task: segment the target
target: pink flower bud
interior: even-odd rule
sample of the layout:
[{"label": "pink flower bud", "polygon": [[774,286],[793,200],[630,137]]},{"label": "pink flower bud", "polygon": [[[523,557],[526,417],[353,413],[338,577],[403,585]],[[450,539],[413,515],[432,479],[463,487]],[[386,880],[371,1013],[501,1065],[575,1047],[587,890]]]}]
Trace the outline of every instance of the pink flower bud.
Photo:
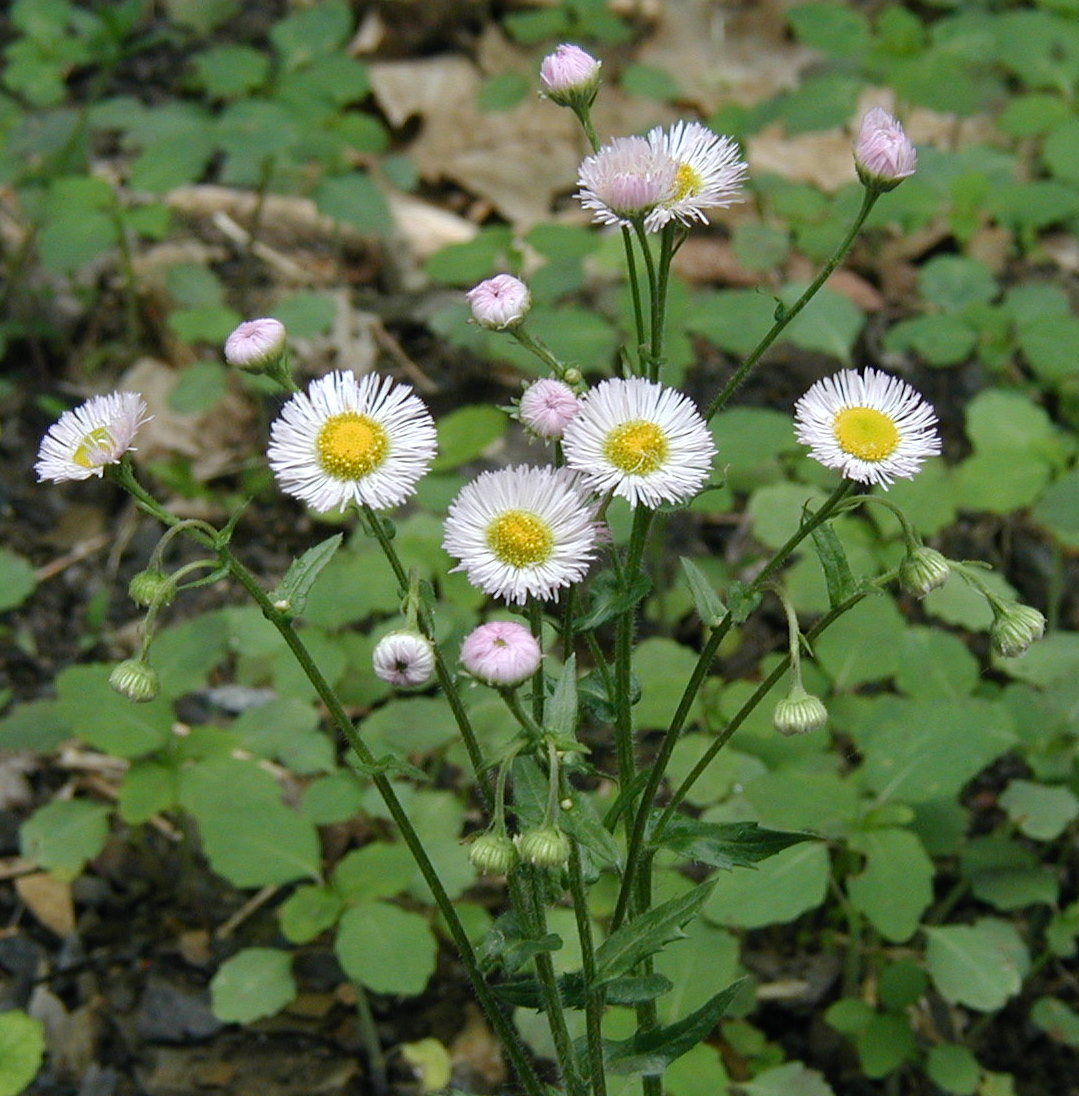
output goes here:
[{"label": "pink flower bud", "polygon": [[561,44],[541,62],[540,77],[547,96],[557,103],[564,106],[589,105],[595,97],[599,85],[601,62],[581,48],[572,44]]},{"label": "pink flower bud", "polygon": [[424,684],[430,679],[435,667],[434,651],[430,641],[415,632],[401,631],[387,634],[376,645],[372,658],[374,672],[381,679],[395,686],[412,686]]},{"label": "pink flower bud", "polygon": [[477,627],[466,637],[461,650],[461,661],[466,670],[479,680],[493,687],[511,687],[522,683],[538,670],[543,657],[538,643],[527,628],[514,622],[494,621]]},{"label": "pink flower bud", "polygon": [[917,155],[913,145],[900,124],[889,112],[878,106],[869,110],[863,117],[854,147],[855,164],[860,178],[867,187],[883,191],[892,189],[904,179],[914,174],[917,166]]},{"label": "pink flower bud", "polygon": [[521,323],[531,306],[530,292],[524,283],[511,275],[501,274],[485,280],[467,292],[466,296],[469,301],[474,319],[482,327],[499,330],[515,327]]},{"label": "pink flower bud", "polygon": [[227,338],[224,349],[225,361],[230,365],[248,372],[261,373],[273,368],[283,356],[286,346],[286,329],[280,321],[272,318],[261,318],[241,323]]},{"label": "pink flower bud", "polygon": [[520,399],[519,408],[519,419],[530,432],[544,439],[560,438],[565,427],[578,411],[578,401],[572,389],[560,380],[546,378],[537,381],[528,387]]}]

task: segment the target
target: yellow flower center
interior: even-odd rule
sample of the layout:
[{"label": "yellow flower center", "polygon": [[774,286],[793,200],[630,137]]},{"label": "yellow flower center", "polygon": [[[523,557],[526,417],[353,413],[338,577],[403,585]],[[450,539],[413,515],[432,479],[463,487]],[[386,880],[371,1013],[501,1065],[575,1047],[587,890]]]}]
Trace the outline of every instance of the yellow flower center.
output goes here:
[{"label": "yellow flower center", "polygon": [[615,466],[625,473],[644,476],[650,474],[663,465],[668,455],[668,443],[665,434],[655,423],[643,420],[637,420],[621,424],[609,433],[604,446],[604,456]]},{"label": "yellow flower center", "polygon": [[389,451],[389,438],[382,425],[370,418],[350,410],[329,418],[320,429],[315,444],[319,465],[327,473],[337,479],[358,480],[375,470],[385,461]]},{"label": "yellow flower center", "polygon": [[700,175],[689,163],[684,162],[679,164],[675,176],[675,190],[674,197],[675,201],[698,195],[703,188],[703,181]]},{"label": "yellow flower center", "polygon": [[486,535],[488,545],[498,560],[517,568],[523,568],[543,562],[550,556],[554,541],[552,533],[547,524],[535,514],[521,510],[509,510],[501,513],[487,526]]},{"label": "yellow flower center", "polygon": [[72,455],[73,462],[84,468],[96,468],[102,463],[102,455],[114,446],[114,440],[107,426],[99,426],[84,436],[81,442]]},{"label": "yellow flower center", "polygon": [[900,436],[894,422],[888,415],[874,408],[850,407],[837,412],[833,427],[835,438],[842,449],[847,453],[862,460],[874,462],[886,459],[894,453],[900,441]]}]

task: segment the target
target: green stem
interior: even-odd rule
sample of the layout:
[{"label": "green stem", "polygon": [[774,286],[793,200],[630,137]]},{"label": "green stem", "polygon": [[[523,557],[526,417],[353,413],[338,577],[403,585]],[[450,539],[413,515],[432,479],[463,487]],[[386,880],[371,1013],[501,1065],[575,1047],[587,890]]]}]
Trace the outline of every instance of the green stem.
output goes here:
[{"label": "green stem", "polygon": [[[657,328],[661,326],[660,288],[656,261],[642,223],[636,222],[634,228],[644,259],[648,278],[650,318],[649,360],[646,375],[651,378],[657,367],[655,354],[657,337]],[[659,339],[661,345],[662,339],[660,334]]]},{"label": "green stem", "polygon": [[704,416],[707,422],[722,409],[765,352],[819,290],[847,253],[881,192],[866,187],[860,210],[847,234],[813,281],[793,305],[783,308],[771,328],[744,361],[722,390],[709,405]]},{"label": "green stem", "polygon": [[[612,923],[612,931],[620,925],[628,912],[636,866],[644,841],[649,815],[673,752],[700,688],[707,677],[718,648],[735,621],[729,610],[713,631],[701,652],[652,766],[631,826],[626,865]],[[746,598],[758,591],[784,563],[797,546],[831,515],[855,487],[853,482],[843,481],[814,514],[802,521],[797,529],[749,585],[745,593]]]},{"label": "green stem", "polygon": [[629,283],[634,314],[637,355],[637,372],[643,372],[642,349],[645,342],[645,332],[642,302],[636,262],[633,246],[633,236],[631,230],[623,225],[621,229],[626,259],[627,276]]},{"label": "green stem", "polygon": [[[532,677],[532,708],[534,721],[542,728],[544,722],[545,700],[545,681],[542,660]],[[529,597],[526,609],[531,633],[542,651],[543,610],[541,602],[533,597]]]},{"label": "green stem", "polygon": [[551,352],[547,346],[527,332],[522,323],[509,329],[509,333],[526,349],[537,357],[560,379],[564,377],[568,367],[563,363]]},{"label": "green stem", "polygon": [[663,229],[661,237],[661,249],[656,274],[656,287],[651,316],[651,350],[649,378],[654,381],[658,381],[663,355],[666,304],[671,262],[673,258],[675,235],[678,230],[675,222],[669,222]]},{"label": "green stem", "polygon": [[360,1036],[367,1059],[367,1065],[371,1075],[370,1081],[372,1092],[376,1096],[388,1092],[385,1055],[383,1054],[368,996],[364,987],[359,981],[353,980],[352,984],[356,995],[356,1002]]},{"label": "green stem", "polygon": [[[430,890],[458,951],[478,1001],[509,1056],[519,1080],[530,1096],[544,1096],[544,1088],[531,1063],[518,1033],[501,1009],[485,979],[468,935],[440,878],[388,777],[377,769],[376,759],[358,733],[336,693],[322,673],[288,618],[276,609],[252,573],[235,557],[227,544],[215,542],[214,547],[228,571],[253,599],[266,619],[277,629],[318,694],[334,725],[367,770]],[[140,507],[167,526],[180,521],[161,507],[136,481],[128,464],[115,465],[114,478],[133,496]],[[202,530],[192,529],[190,534],[203,545],[208,538]]]}]

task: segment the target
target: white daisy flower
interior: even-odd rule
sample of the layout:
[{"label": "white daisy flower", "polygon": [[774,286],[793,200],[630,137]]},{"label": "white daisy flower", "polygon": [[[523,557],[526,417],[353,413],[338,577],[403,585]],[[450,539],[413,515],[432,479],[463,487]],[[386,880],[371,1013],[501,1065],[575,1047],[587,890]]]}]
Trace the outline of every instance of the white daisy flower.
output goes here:
[{"label": "white daisy flower", "polygon": [[577,484],[579,478],[564,469],[521,466],[483,473],[461,490],[448,509],[443,548],[461,562],[452,570],[465,572],[470,583],[496,597],[522,605],[530,595],[546,601],[555,597],[559,589],[584,578],[596,553],[597,533],[594,508]]},{"label": "white daisy flower", "polygon": [[731,138],[719,135],[698,122],[678,122],[667,131],[658,126],[649,132],[647,140],[656,154],[673,162],[676,167],[672,190],[647,217],[645,224],[647,231],[656,231],[674,218],[686,225],[693,221],[707,223],[706,209],[725,207],[742,200],[741,188],[746,178],[747,164],[741,160],[738,146]]},{"label": "white daisy flower", "polygon": [[349,372],[333,372],[313,382],[307,392],[291,396],[272,426],[267,458],[281,490],[321,512],[343,509],[350,503],[384,509],[399,505],[413,493],[416,483],[426,472],[436,452],[436,429],[428,409],[409,387],[371,373],[359,380]]},{"label": "white daisy flower", "polygon": [[613,140],[581,163],[578,176],[579,189],[577,196],[583,207],[591,211],[593,222],[626,227],[646,219],[660,203],[674,194],[676,163],[662,151],[656,149],[644,137],[624,137]]},{"label": "white daisy flower", "polygon": [[795,423],[797,439],[810,447],[810,455],[826,467],[837,469],[848,479],[887,486],[898,478],[913,478],[926,457],[940,453],[941,447],[935,412],[908,383],[868,367],[861,374],[849,369],[817,382],[797,401]]},{"label": "white daisy flower", "polygon": [[140,426],[149,420],[145,403],[138,393],[120,392],[91,398],[77,408],[64,412],[59,419],[47,432],[41,443],[35,468],[39,481],[49,480],[56,482],[87,479],[92,476],[101,477],[106,465],[117,463],[130,448]]},{"label": "white daisy flower", "polygon": [[577,415],[566,425],[561,442],[568,467],[579,471],[594,490],[600,493],[612,492],[628,500],[631,506],[657,507],[663,503],[678,503],[692,498],[706,483],[716,451],[711,433],[692,400],[677,390],[643,378],[605,380],[582,397]]}]

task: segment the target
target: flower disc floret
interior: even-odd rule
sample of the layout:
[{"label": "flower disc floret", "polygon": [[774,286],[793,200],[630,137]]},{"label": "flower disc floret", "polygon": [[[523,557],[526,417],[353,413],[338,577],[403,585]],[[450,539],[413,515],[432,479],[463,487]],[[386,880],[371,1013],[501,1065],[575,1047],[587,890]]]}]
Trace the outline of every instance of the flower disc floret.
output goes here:
[{"label": "flower disc floret", "polygon": [[463,488],[450,506],[445,525],[444,549],[461,562],[453,570],[465,572],[470,583],[490,594],[521,605],[530,595],[545,600],[555,597],[559,589],[583,579],[595,555],[597,531],[591,505],[572,474],[560,469],[520,466],[482,474]]},{"label": "flower disc floret", "polygon": [[716,449],[710,431],[692,401],[678,390],[641,378],[604,380],[581,399],[578,413],[564,431],[562,445],[568,466],[580,472],[597,493],[612,492],[627,499],[631,506],[643,505],[654,509],[663,503],[680,503],[693,497],[708,479]]},{"label": "flower disc floret", "polygon": [[383,509],[399,505],[413,493],[416,484],[426,472],[436,452],[435,425],[426,407],[410,388],[370,373],[358,381],[351,373],[335,372],[313,382],[306,393],[292,396],[272,426],[267,458],[281,489],[320,512],[344,509],[349,503]]},{"label": "flower disc floret", "polygon": [[78,407],[63,413],[47,432],[40,445],[35,470],[39,481],[49,480],[55,482],[101,477],[107,465],[118,463],[130,449],[139,427],[149,420],[145,403],[139,393],[119,392],[93,397]]},{"label": "flower disc floret", "polygon": [[579,167],[577,196],[584,208],[591,211],[593,222],[628,227],[635,223],[644,223],[660,203],[670,198],[674,192],[677,165],[669,156],[653,147],[644,137],[624,137],[615,139],[584,160]]},{"label": "flower disc floret", "polygon": [[810,447],[810,455],[826,467],[837,469],[848,479],[887,486],[898,478],[913,478],[926,457],[940,453],[941,443],[936,429],[937,419],[932,407],[907,383],[872,369],[862,371],[846,370],[815,383],[796,405],[795,427],[798,440]]},{"label": "flower disc floret", "polygon": [[687,225],[693,222],[707,223],[706,210],[726,207],[743,199],[742,189],[749,166],[742,160],[738,145],[731,138],[717,134],[701,123],[680,121],[667,130],[657,127],[649,132],[647,139],[655,154],[670,160],[676,167],[671,191],[646,218],[645,226],[650,231],[656,231],[672,219]]},{"label": "flower disc floret", "polygon": [[460,656],[461,663],[469,674],[486,684],[498,688],[509,688],[520,684],[532,677],[539,668],[542,660],[542,652],[538,642],[529,630],[520,624],[508,621],[492,621],[477,627],[467,636],[462,645]]}]

